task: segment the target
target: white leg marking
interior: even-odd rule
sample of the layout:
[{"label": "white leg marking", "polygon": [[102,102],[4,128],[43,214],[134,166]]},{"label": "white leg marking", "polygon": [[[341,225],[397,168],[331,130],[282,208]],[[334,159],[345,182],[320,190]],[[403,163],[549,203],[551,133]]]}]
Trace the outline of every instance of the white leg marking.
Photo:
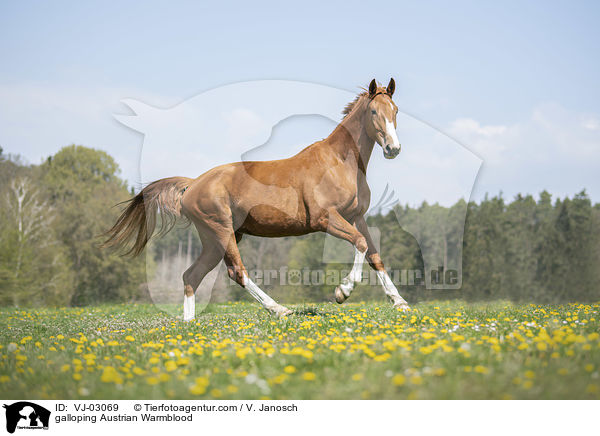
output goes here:
[{"label": "white leg marking", "polygon": [[189,296],[184,295],[184,313],[183,317],[184,321],[190,321],[194,319],[195,317],[195,295]]},{"label": "white leg marking", "polygon": [[362,281],[362,275],[363,263],[366,256],[366,251],[362,254],[355,246],[355,255],[353,267],[348,276],[344,278],[339,286],[343,293],[346,298],[348,298],[353,290],[356,283]]},{"label": "white leg marking", "polygon": [[389,276],[386,271],[377,271],[377,275],[383,287],[386,294],[392,301],[394,305],[400,307],[405,308],[409,308],[407,302],[400,296],[396,287]]},{"label": "white leg marking", "polygon": [[350,295],[354,287],[356,282],[360,282],[362,279],[362,269],[364,260],[367,252],[361,253],[355,246],[355,255],[353,267],[348,276],[344,278],[339,286],[335,290],[335,299],[338,304],[342,304]]},{"label": "white leg marking", "polygon": [[270,297],[265,293],[244,273],[244,288],[265,308],[269,311],[279,316],[284,316],[288,315],[292,313],[292,311],[283,306],[282,306],[277,303]]}]

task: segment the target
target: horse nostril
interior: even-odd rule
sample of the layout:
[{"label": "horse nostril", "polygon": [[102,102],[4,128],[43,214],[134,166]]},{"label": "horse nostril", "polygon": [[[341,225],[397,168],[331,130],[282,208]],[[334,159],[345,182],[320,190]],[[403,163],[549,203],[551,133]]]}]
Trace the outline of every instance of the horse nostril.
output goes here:
[{"label": "horse nostril", "polygon": [[384,150],[386,154],[390,154],[391,153],[391,149],[390,145],[386,145],[384,149]]}]

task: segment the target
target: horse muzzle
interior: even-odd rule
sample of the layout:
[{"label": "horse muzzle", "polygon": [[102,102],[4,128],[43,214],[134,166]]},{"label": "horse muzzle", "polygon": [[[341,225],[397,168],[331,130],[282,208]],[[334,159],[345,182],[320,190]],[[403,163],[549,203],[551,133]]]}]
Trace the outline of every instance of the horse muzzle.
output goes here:
[{"label": "horse muzzle", "polygon": [[393,159],[400,153],[401,149],[400,145],[396,146],[388,144],[386,144],[383,148],[383,153],[385,158],[388,159]]}]

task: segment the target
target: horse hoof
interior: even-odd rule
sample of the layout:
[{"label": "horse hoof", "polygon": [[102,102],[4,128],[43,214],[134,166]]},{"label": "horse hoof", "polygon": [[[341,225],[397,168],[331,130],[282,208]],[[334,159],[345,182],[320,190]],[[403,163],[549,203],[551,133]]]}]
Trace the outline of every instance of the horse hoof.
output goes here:
[{"label": "horse hoof", "polygon": [[344,303],[347,298],[338,285],[335,290],[335,299],[338,304],[340,304]]},{"label": "horse hoof", "polygon": [[281,318],[293,314],[293,311],[285,307],[281,306],[273,310],[273,313],[279,318]]},{"label": "horse hoof", "polygon": [[400,302],[395,304],[394,303],[393,308],[394,308],[404,312],[409,311],[411,310],[409,306],[406,302]]}]

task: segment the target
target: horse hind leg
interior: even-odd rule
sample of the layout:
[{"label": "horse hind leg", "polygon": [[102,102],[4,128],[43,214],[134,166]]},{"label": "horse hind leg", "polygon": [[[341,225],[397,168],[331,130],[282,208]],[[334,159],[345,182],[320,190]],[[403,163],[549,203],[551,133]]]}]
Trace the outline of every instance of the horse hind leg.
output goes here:
[{"label": "horse hind leg", "polygon": [[265,309],[279,317],[288,316],[294,312],[276,302],[263,291],[250,279],[241,259],[238,246],[234,238],[231,238],[228,244],[224,259],[227,266],[228,275],[233,280],[249,292]]},{"label": "horse hind leg", "polygon": [[183,274],[184,292],[183,317],[184,321],[192,321],[195,317],[195,292],[202,281],[210,271],[217,267],[223,258],[223,250],[219,250],[219,246],[207,241],[203,241],[202,251],[200,255],[196,260]]}]

